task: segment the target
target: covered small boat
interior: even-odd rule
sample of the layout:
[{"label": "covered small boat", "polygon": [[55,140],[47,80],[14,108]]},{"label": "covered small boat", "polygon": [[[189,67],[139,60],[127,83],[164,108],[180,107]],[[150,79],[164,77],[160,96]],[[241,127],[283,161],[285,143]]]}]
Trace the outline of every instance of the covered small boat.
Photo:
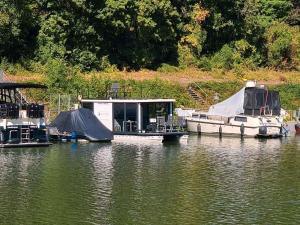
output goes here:
[{"label": "covered small boat", "polygon": [[97,142],[104,141],[104,142],[113,140],[113,135],[111,131],[104,126],[95,116],[91,110],[83,108],[79,109],[70,111],[62,112],[58,115],[54,121],[49,125],[49,130],[50,136],[53,140],[57,139],[58,140],[62,138],[67,138],[72,136],[75,138],[74,134],[76,134],[76,138],[85,139],[89,141]]}]

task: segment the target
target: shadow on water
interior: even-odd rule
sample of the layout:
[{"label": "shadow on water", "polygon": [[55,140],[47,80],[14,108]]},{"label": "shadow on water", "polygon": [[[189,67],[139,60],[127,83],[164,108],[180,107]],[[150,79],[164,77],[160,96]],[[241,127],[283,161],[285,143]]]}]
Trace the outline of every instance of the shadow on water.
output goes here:
[{"label": "shadow on water", "polygon": [[200,137],[191,135],[185,143],[119,143],[103,144],[99,143],[79,144],[59,144],[46,148],[0,150],[0,224],[146,224],[296,224],[300,219],[300,137],[262,140],[245,138]]}]

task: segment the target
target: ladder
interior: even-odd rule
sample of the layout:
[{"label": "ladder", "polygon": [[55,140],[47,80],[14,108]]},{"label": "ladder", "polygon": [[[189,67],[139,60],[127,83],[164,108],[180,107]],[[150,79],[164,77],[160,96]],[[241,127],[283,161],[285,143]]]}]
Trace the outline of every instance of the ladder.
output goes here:
[{"label": "ladder", "polygon": [[21,143],[28,142],[30,141],[30,128],[29,126],[27,127],[21,127]]}]

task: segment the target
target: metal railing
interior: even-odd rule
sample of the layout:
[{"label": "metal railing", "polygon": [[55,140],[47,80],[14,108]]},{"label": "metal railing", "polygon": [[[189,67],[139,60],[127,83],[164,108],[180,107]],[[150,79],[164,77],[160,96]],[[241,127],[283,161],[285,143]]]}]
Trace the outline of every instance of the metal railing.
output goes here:
[{"label": "metal railing", "polygon": [[207,104],[208,103],[208,99],[209,97],[207,93],[199,86],[201,85],[199,85],[195,82],[190,85],[193,89],[194,86],[197,90],[197,91],[201,92],[202,96],[203,94],[205,98],[204,99],[205,103]]}]

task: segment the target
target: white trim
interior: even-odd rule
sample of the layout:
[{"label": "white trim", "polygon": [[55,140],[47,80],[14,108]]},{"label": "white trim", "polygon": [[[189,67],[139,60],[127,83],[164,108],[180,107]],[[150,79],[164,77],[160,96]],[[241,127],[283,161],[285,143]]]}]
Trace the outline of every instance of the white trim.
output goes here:
[{"label": "white trim", "polygon": [[174,99],[110,99],[106,100],[88,99],[82,99],[81,102],[101,103],[165,103],[176,102],[176,100]]}]

